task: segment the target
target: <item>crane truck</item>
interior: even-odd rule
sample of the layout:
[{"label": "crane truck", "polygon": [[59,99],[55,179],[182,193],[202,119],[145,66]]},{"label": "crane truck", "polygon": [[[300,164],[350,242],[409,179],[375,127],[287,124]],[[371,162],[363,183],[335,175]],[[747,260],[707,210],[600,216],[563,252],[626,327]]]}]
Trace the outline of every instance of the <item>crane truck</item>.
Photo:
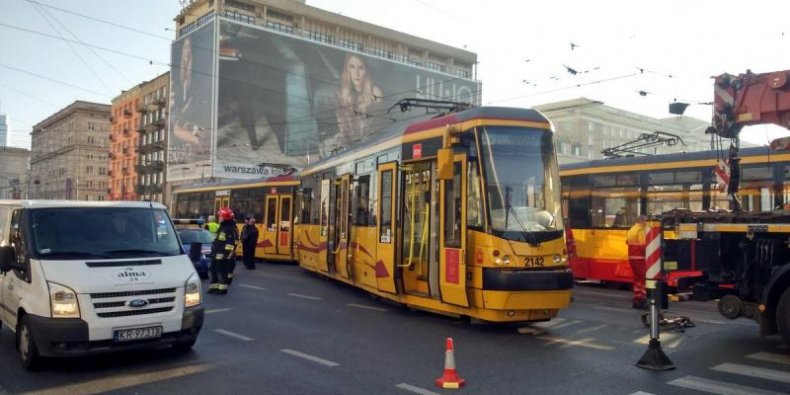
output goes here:
[{"label": "crane truck", "polygon": [[[714,79],[714,107],[712,124],[706,132],[723,139],[730,139],[731,145],[725,162],[729,169],[729,184],[727,188],[730,210],[701,212],[675,210],[662,214],[662,226],[665,236],[664,261],[693,260],[704,275],[694,281],[693,298],[697,300],[718,300],[718,309],[721,315],[729,319],[744,318],[756,320],[763,336],[779,334],[785,343],[790,344],[790,205],[786,198],[788,191],[773,190],[775,210],[768,212],[742,212],[738,195],[738,184],[740,180],[740,165],[738,157],[739,135],[744,125],[775,124],[790,129],[790,70],[766,73],[722,74]],[[772,149],[790,149],[790,138],[772,141]],[[784,177],[789,176],[787,168]]]}]

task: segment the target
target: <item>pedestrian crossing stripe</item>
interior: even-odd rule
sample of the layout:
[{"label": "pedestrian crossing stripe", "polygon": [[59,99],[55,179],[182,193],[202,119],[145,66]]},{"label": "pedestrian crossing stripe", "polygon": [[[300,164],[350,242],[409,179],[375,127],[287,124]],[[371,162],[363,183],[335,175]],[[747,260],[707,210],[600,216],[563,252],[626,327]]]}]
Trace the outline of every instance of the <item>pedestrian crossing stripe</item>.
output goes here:
[{"label": "pedestrian crossing stripe", "polygon": [[745,376],[752,377],[785,383],[790,383],[790,372],[776,370],[740,364],[734,363],[723,363],[710,369],[717,371]]},{"label": "pedestrian crossing stripe", "polygon": [[705,392],[721,395],[787,395],[779,392],[770,391],[752,387],[729,383],[723,383],[719,381],[693,376],[687,376],[668,382],[669,385]]}]

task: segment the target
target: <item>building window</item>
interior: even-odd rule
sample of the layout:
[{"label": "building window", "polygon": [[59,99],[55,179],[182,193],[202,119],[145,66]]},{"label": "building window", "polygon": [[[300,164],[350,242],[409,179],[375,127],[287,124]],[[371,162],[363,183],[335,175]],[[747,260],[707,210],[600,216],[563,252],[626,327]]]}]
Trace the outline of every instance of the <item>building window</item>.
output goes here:
[{"label": "building window", "polygon": [[271,21],[267,21],[266,23],[266,27],[272,30],[283,32],[291,34],[293,33],[293,27],[289,25],[287,25],[277,22]]},{"label": "building window", "polygon": [[255,24],[256,17],[247,15],[234,10],[227,10],[223,13],[225,17],[249,24]]},{"label": "building window", "polygon": [[99,167],[98,170],[98,174],[101,175],[105,175],[106,173],[106,168],[104,167]]}]

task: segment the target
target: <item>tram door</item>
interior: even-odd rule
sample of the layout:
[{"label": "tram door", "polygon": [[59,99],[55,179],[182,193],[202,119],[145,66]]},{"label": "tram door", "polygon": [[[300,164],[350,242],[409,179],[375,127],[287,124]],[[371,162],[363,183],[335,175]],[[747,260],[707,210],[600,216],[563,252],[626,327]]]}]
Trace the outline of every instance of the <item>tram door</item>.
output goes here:
[{"label": "tram door", "polygon": [[349,213],[350,204],[349,200],[350,196],[349,192],[351,180],[351,174],[345,174],[340,179],[335,181],[335,203],[333,207],[334,211],[333,215],[335,228],[333,243],[334,248],[330,252],[337,272],[344,278],[350,279],[351,275],[348,263],[348,257],[350,234],[350,211]]},{"label": "tram door", "polygon": [[292,226],[292,197],[288,194],[267,195],[265,203],[263,234],[262,239],[264,254],[271,255],[285,255],[290,256],[291,252]]},{"label": "tram door", "polygon": [[437,244],[436,233],[431,231],[431,225],[437,222],[432,220],[435,210],[431,203],[437,199],[433,191],[432,162],[420,162],[402,166],[403,180],[403,187],[401,196],[403,211],[401,225],[403,231],[402,248],[399,266],[402,270],[402,275],[405,292],[422,296],[432,295],[438,297],[438,289],[431,290],[430,283],[439,276],[437,270],[431,270],[434,266],[438,268],[436,256],[431,254],[431,246]]},{"label": "tram door", "polygon": [[464,155],[456,155],[453,164],[453,179],[444,180],[440,195],[441,226],[440,231],[440,268],[439,272],[441,295],[444,302],[462,306],[469,306],[466,290],[466,209],[466,188],[465,184],[466,166],[466,159]]},{"label": "tram door", "polygon": [[396,162],[379,164],[377,172],[379,181],[377,195],[378,206],[376,216],[376,228],[377,232],[376,239],[376,257],[375,272],[378,290],[396,294],[395,273],[395,208]]},{"label": "tram door", "polygon": [[319,233],[318,238],[319,249],[318,256],[318,270],[325,272],[335,272],[334,263],[334,254],[330,253],[334,250],[334,221],[332,217],[334,216],[334,205],[332,180],[328,179],[321,180],[320,211]]},{"label": "tram door", "polygon": [[[221,208],[226,208],[230,207],[230,191],[217,191],[215,195],[214,212],[210,215],[216,215]],[[218,223],[220,220],[218,217],[217,219]]]}]

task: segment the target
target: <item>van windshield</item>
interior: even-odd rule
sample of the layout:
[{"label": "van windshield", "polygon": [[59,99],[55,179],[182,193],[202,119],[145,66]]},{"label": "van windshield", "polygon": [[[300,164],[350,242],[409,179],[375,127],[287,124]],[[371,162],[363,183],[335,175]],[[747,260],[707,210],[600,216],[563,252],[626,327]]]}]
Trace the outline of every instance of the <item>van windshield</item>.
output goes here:
[{"label": "van windshield", "polygon": [[31,214],[33,251],[36,256],[41,259],[111,259],[148,256],[170,256],[182,254],[175,231],[165,211],[160,209],[108,207],[110,208],[57,208],[32,210]]}]

